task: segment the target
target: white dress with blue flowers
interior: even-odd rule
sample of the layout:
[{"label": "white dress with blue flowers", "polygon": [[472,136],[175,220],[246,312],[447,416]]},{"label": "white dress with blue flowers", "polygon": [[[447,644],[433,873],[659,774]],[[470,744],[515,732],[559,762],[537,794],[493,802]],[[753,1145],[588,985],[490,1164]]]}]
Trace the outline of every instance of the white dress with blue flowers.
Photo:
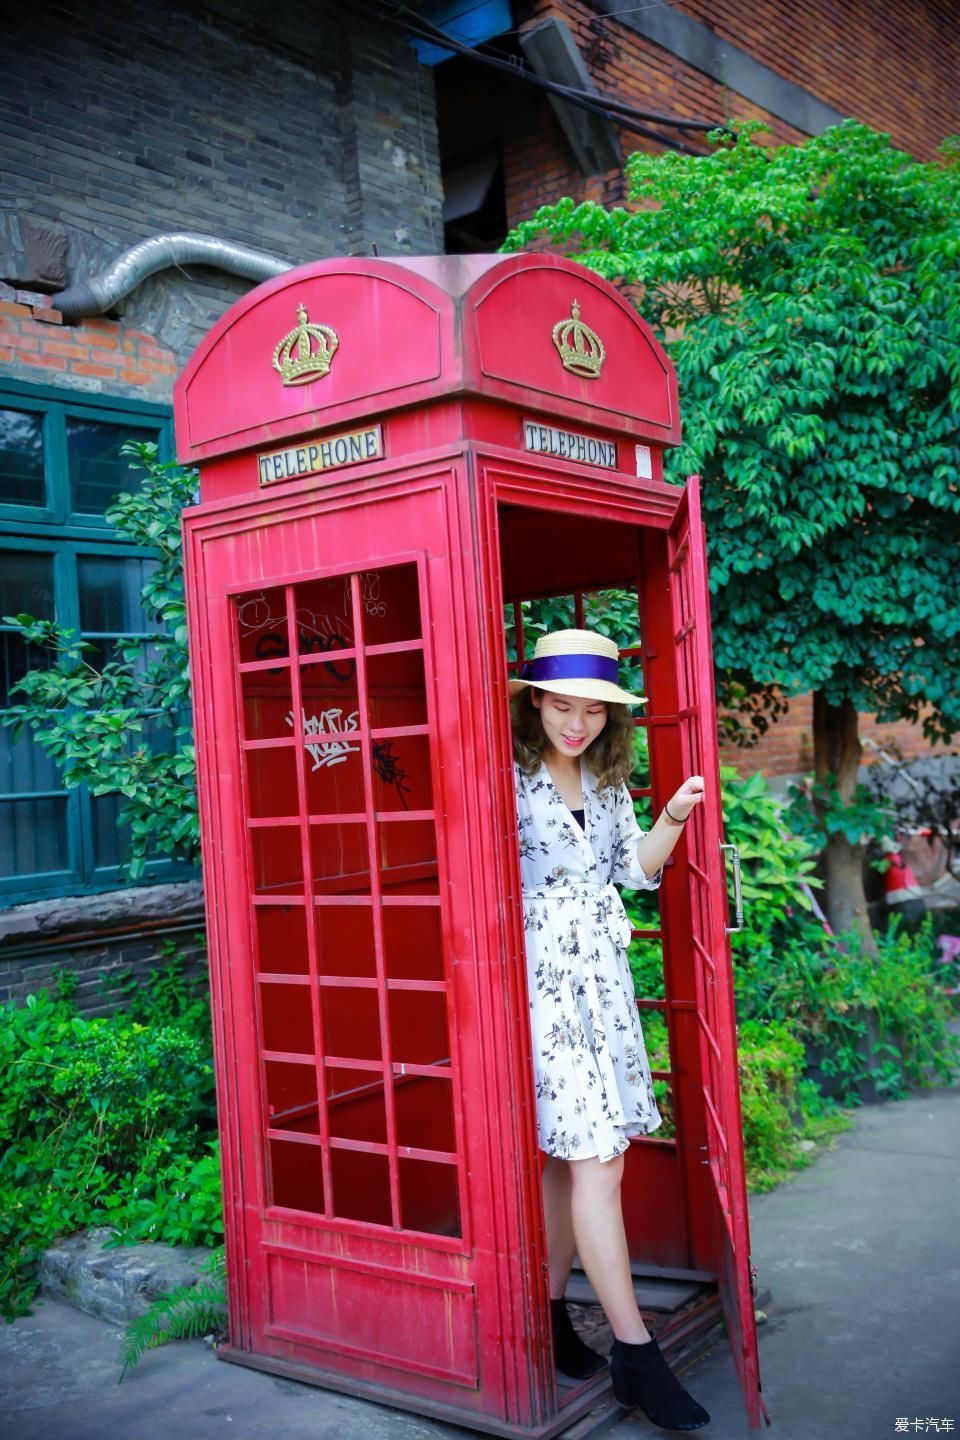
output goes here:
[{"label": "white dress with blue flowers", "polygon": [[539,1146],[548,1154],[565,1159],[613,1159],[628,1147],[629,1137],[651,1132],[661,1125],[627,957],[631,926],[616,885],[656,890],[662,878],[662,869],[649,879],[636,859],[636,844],[642,835],[626,785],[597,790],[597,778],[581,760],[584,819],[583,831],[562,799],[544,763],[530,779],[514,764]]}]

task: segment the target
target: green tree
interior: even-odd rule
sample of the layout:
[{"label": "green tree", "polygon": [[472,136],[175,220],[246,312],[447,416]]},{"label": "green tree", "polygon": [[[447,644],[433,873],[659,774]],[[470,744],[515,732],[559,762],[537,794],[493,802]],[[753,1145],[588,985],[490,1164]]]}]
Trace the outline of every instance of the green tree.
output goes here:
[{"label": "green tree", "polygon": [[121,794],[125,802],[117,818],[129,831],[130,857],[127,869],[130,879],[139,879],[150,855],[165,855],[199,865],[199,838],[190,698],[180,519],[182,508],[195,498],[197,472],[158,462],[155,444],[127,444],[123,452],[135,458],[130,468],[146,470],[146,479],[136,492],[119,495],[105,516],[123,538],[154,549],[159,563],[143,587],[143,606],[157,628],[149,637],[126,640],[117,658],[97,668],[87,657],[96,647],[56,623],[23,614],[3,620],[19,624],[26,640],[46,654],[47,666],[31,669],[13,691],[20,697],[3,718],[19,733],[23,726],[60,767],[67,787],[87,783],[95,795]]},{"label": "green tree", "polygon": [[667,344],[678,370],[685,434],[668,463],[671,481],[699,471],[703,480],[719,699],[739,721],[741,743],[754,741],[791,695],[814,693],[814,795],[823,834],[828,916],[837,932],[854,925],[871,941],[862,881],[864,797],[857,789],[858,713],[876,713],[881,721],[920,720],[927,738],[949,740],[960,727],[960,607],[958,441],[960,410],[960,147],[948,141],[939,163],[919,164],[866,126],[846,121],[801,145],[772,147],[757,124],[743,125],[737,137],[715,133],[708,156],[634,154],[626,164],[630,208],[560,199],[511,232],[505,249],[551,242],[610,280],[628,285],[641,312]]}]

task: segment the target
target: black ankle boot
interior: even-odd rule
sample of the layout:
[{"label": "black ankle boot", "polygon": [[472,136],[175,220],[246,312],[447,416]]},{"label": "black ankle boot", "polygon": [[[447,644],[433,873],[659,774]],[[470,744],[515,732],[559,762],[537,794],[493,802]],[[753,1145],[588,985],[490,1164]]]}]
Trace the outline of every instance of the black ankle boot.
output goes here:
[{"label": "black ankle boot", "polygon": [[663,1428],[683,1431],[697,1429],[709,1423],[711,1417],[689,1394],[673,1373],[654,1338],[643,1344],[629,1344],[615,1339],[611,1353],[611,1366],[613,1390],[619,1404],[632,1407],[639,1406],[653,1423]]},{"label": "black ankle boot", "polygon": [[556,1368],[572,1378],[584,1378],[596,1373],[606,1366],[607,1361],[583,1342],[575,1330],[568,1312],[565,1299],[551,1299],[554,1356]]}]

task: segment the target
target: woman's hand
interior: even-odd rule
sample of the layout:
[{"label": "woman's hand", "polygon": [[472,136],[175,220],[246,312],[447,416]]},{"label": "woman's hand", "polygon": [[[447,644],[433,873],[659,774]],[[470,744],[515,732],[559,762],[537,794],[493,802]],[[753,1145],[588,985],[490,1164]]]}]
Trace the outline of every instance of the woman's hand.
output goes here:
[{"label": "woman's hand", "polygon": [[667,803],[668,818],[672,817],[677,821],[681,822],[685,821],[693,810],[704,798],[704,781],[702,776],[696,775],[687,778],[681,786]]}]

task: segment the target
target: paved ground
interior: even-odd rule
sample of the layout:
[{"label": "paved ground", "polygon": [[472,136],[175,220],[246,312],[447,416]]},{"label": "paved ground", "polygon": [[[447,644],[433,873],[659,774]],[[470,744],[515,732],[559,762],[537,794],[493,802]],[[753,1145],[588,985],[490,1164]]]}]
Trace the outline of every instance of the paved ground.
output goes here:
[{"label": "paved ground", "polygon": [[[897,1434],[897,1417],[906,1417],[911,1435],[939,1433],[946,1418],[960,1429],[960,1087],[860,1111],[853,1129],[797,1179],[751,1201],[751,1232],[760,1288],[772,1292],[767,1321],[759,1330],[763,1389],[773,1421],[769,1440],[884,1440]],[[420,1440],[424,1437],[466,1437],[469,1432],[220,1362],[201,1342],[184,1342],[148,1354],[121,1387],[116,1384],[119,1328],[48,1300],[31,1315],[0,1329],[0,1433],[4,1440],[350,1440]],[[713,1417],[704,1440],[739,1440],[749,1434],[729,1352],[721,1345],[696,1363],[683,1379]],[[634,1411],[613,1432],[617,1440],[664,1434]]]}]

